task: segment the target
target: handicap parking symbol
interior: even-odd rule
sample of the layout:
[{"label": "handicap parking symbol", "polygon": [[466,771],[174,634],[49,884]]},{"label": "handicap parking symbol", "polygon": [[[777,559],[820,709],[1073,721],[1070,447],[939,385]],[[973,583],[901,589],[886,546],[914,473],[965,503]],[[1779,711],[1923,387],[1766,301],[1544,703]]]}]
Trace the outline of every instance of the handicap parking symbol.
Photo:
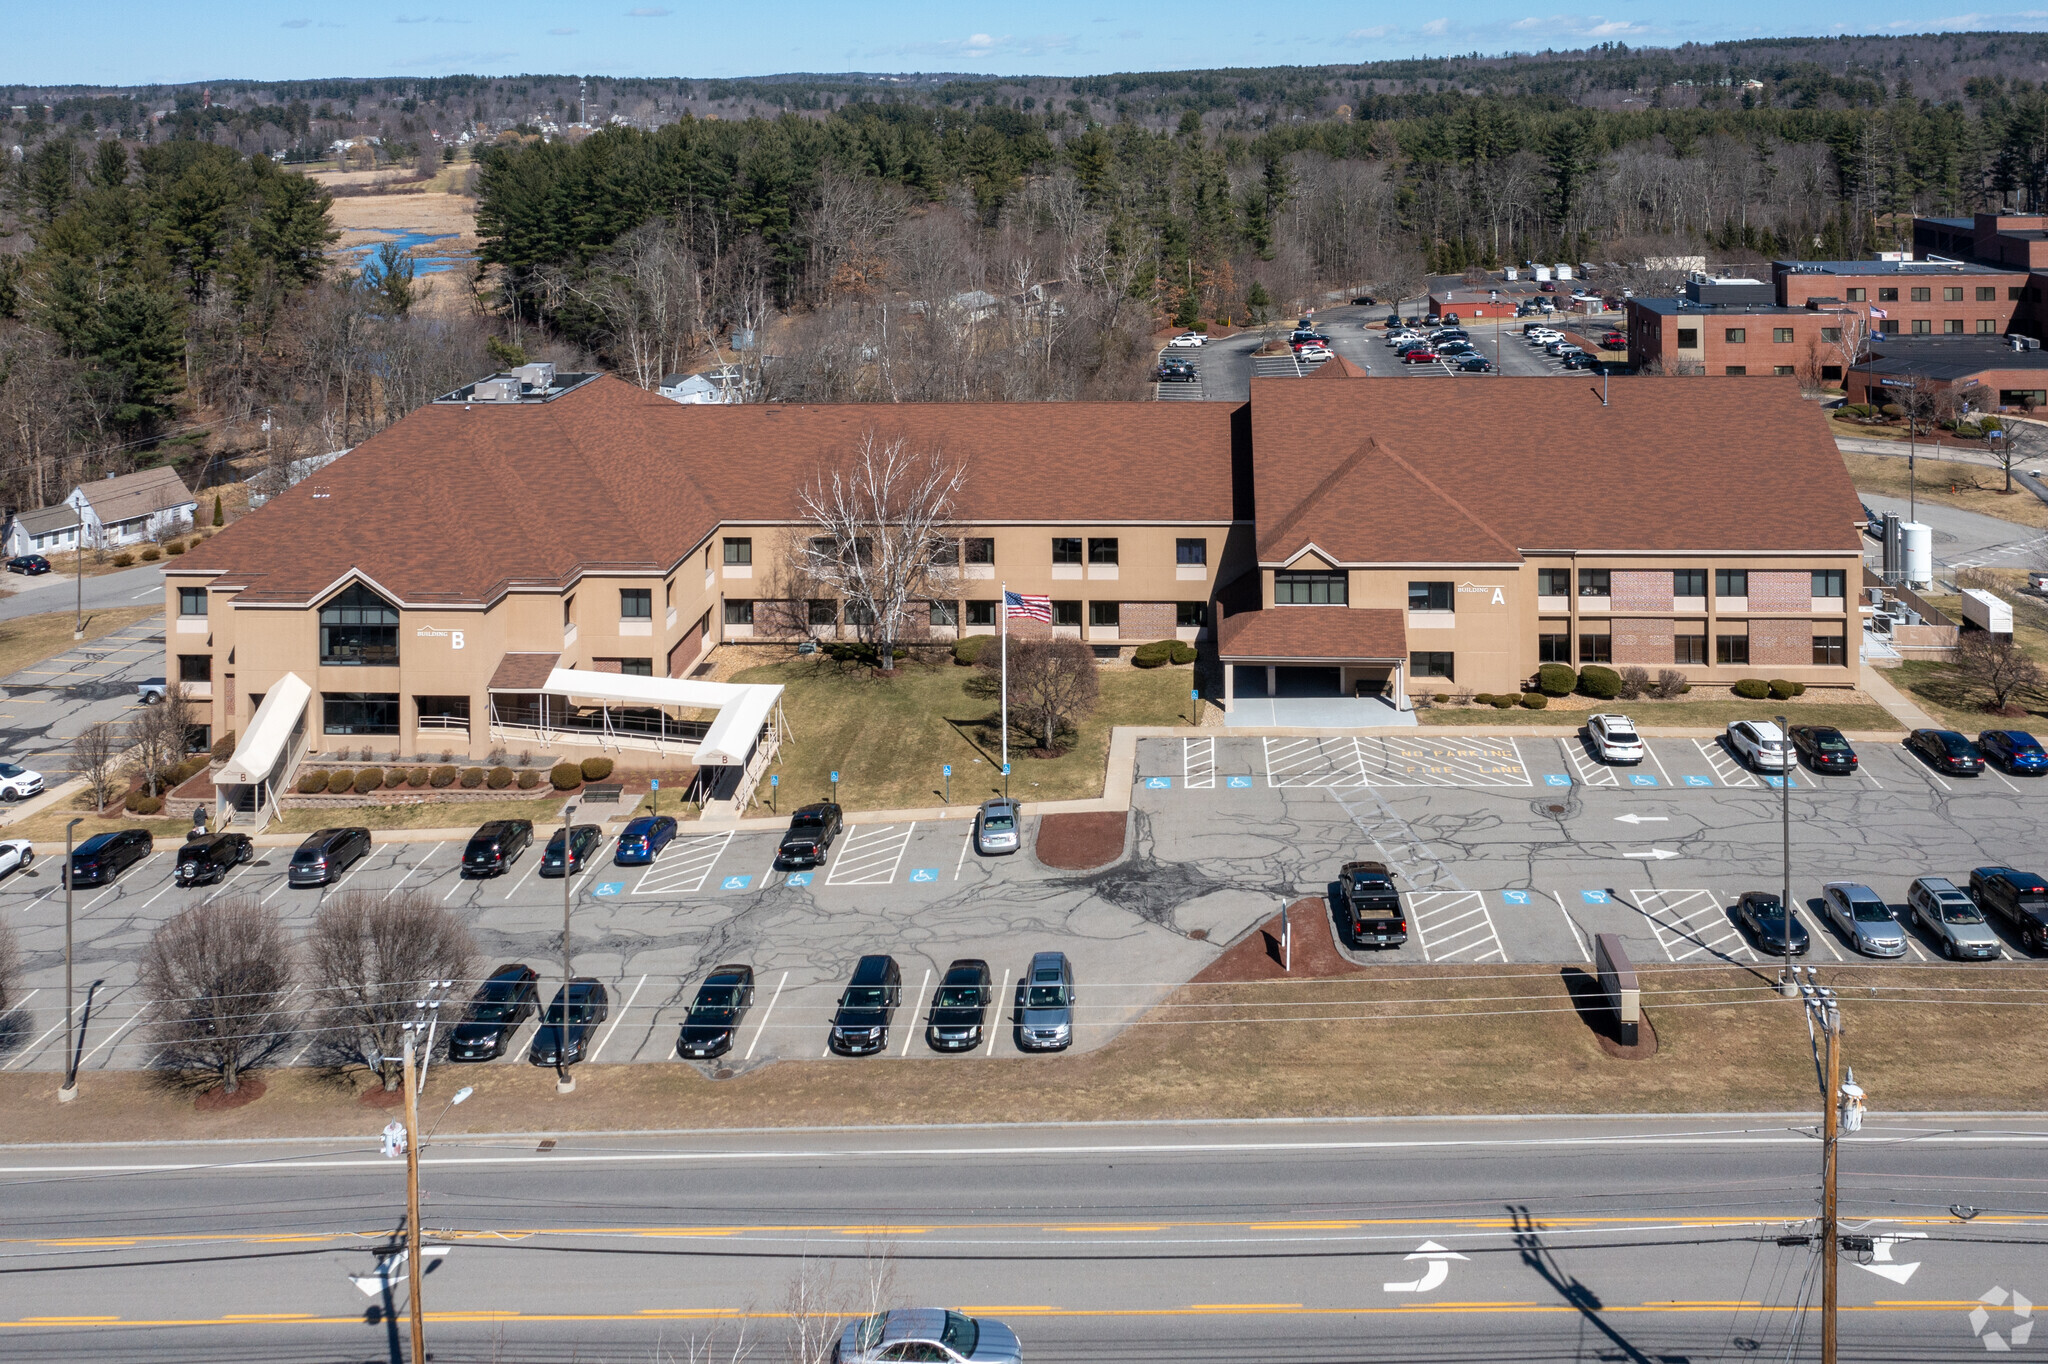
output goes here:
[{"label": "handicap parking symbol", "polygon": [[1248,775],[1232,775],[1227,777],[1227,786],[1231,789],[1246,789],[1253,787],[1253,778]]},{"label": "handicap parking symbol", "polygon": [[1714,783],[1711,777],[1700,775],[1693,775],[1687,774],[1683,779],[1685,785],[1689,787],[1711,787]]},{"label": "handicap parking symbol", "polygon": [[924,883],[935,882],[938,878],[938,869],[925,868],[913,869],[908,880],[913,883]]},{"label": "handicap parking symbol", "polygon": [[624,888],[624,882],[608,882],[599,884],[593,889],[592,894],[598,897],[609,897],[618,895]]},{"label": "handicap parking symbol", "polygon": [[722,882],[721,888],[727,890],[743,890],[749,888],[753,878],[751,874],[746,875],[734,875],[725,877]]},{"label": "handicap parking symbol", "polygon": [[1581,890],[1582,901],[1591,904],[1606,904],[1611,902],[1606,890]]},{"label": "handicap parking symbol", "polygon": [[1146,789],[1170,789],[1172,785],[1172,777],[1151,777],[1146,779]]},{"label": "handicap parking symbol", "polygon": [[1659,785],[1658,779],[1653,775],[1637,773],[1629,775],[1631,785],[1639,787],[1655,787]]},{"label": "handicap parking symbol", "polygon": [[1502,892],[1504,903],[1511,905],[1525,905],[1530,903],[1531,899],[1530,892],[1518,890],[1507,890]]},{"label": "handicap parking symbol", "polygon": [[[1765,775],[1761,778],[1768,787],[1775,789],[1781,789],[1786,785],[1787,779],[1777,775]],[[1796,786],[1796,782],[1792,783]]]},{"label": "handicap parking symbol", "polygon": [[785,885],[795,887],[803,887],[812,884],[814,872],[805,871],[792,873],[786,877]]},{"label": "handicap parking symbol", "polygon": [[1567,787],[1571,785],[1571,779],[1567,774],[1545,774],[1545,785],[1555,787]]}]

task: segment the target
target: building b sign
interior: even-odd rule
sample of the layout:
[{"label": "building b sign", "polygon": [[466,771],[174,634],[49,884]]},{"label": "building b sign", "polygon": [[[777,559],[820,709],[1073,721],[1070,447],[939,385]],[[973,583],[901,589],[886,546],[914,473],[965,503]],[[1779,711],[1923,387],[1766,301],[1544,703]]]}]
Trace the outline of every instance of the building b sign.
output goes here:
[{"label": "building b sign", "polygon": [[464,630],[444,630],[432,627],[422,626],[417,630],[417,638],[448,637],[454,650],[463,650],[465,643]]}]

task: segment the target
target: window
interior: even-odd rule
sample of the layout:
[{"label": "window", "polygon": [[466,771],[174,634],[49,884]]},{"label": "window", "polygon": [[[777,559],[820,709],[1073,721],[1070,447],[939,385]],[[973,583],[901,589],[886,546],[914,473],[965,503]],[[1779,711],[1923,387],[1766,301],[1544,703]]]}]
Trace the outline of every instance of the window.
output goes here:
[{"label": "window", "polygon": [[619,660],[621,675],[653,677],[652,658],[623,658]]},{"label": "window", "polygon": [[1930,288],[1922,286],[1910,288],[1910,301],[1919,302],[1931,301],[1931,293]]},{"label": "window", "polygon": [[1411,677],[1425,677],[1455,680],[1453,653],[1447,651],[1411,652],[1409,669]]},{"label": "window", "polygon": [[1975,301],[1982,302],[1996,301],[1997,293],[1995,286],[1978,286],[1975,290]]},{"label": "window", "polygon": [[1704,665],[1706,661],[1706,638],[1703,634],[1674,634],[1673,662],[1679,665]]},{"label": "window", "polygon": [[1746,342],[1746,328],[1726,328],[1724,335],[1725,341],[1730,344],[1742,344]]},{"label": "window", "polygon": [[1093,565],[1115,566],[1118,562],[1118,540],[1114,538],[1089,538],[1088,543],[1088,562]]},{"label": "window", "polygon": [[1928,319],[1912,319],[1912,335],[1926,335],[1932,333],[1932,322]]},{"label": "window", "polygon": [[2048,390],[2001,390],[1999,401],[2001,406],[2031,409],[2048,405]]},{"label": "window", "polygon": [[319,612],[320,662],[324,665],[395,665],[399,662],[398,641],[399,612],[367,588],[357,583],[330,600]]},{"label": "window", "polygon": [[1201,601],[1176,603],[1176,624],[1178,628],[1199,628],[1207,625],[1207,603]]},{"label": "window", "polygon": [[1723,665],[1747,665],[1749,661],[1749,636],[1745,635],[1720,635],[1716,637],[1716,663]]},{"label": "window", "polygon": [[415,707],[421,729],[467,728],[470,714],[470,698],[466,696],[415,696]]},{"label": "window", "polygon": [[1846,666],[1846,640],[1844,635],[1821,636],[1817,635],[1813,638],[1812,659],[1813,664],[1819,666]]},{"label": "window", "polygon": [[1945,319],[1944,324],[1944,334],[1955,335],[1964,334],[1965,328],[1963,319]]},{"label": "window", "polygon": [[397,735],[400,731],[400,698],[398,694],[351,693],[323,693],[323,732],[330,735]]},{"label": "window", "polygon": [[670,580],[665,583],[665,608],[672,610],[674,606],[674,581]]},{"label": "window", "polygon": [[1078,627],[1082,619],[1082,603],[1078,601],[1055,601],[1051,603],[1053,614],[1053,624],[1057,626]]},{"label": "window", "polygon": [[751,538],[728,538],[723,539],[723,562],[728,565],[749,565],[753,562]]},{"label": "window", "polygon": [[651,596],[651,589],[620,589],[620,615],[622,620],[650,620],[652,615]]},{"label": "window", "polygon": [[1537,572],[1539,596],[1570,596],[1570,570],[1563,568],[1539,568]]},{"label": "window", "polygon": [[1051,540],[1052,550],[1052,563],[1056,565],[1079,565],[1082,561],[1082,542],[1081,538],[1055,537]]},{"label": "window", "polygon": [[1815,598],[1830,598],[1839,599],[1845,597],[1845,573],[1841,570],[1823,570],[1811,572],[1811,596]]},{"label": "window", "polygon": [[206,588],[182,587],[178,588],[179,596],[179,614],[185,617],[204,617],[208,614]]},{"label": "window", "polygon": [[725,624],[731,626],[751,626],[754,622],[754,601],[727,599],[723,605],[723,619]]},{"label": "window", "polygon": [[994,563],[994,539],[987,537],[969,537],[964,541],[965,563],[972,565],[989,565]]},{"label": "window", "polygon": [[1611,635],[1604,633],[1597,634],[1587,633],[1579,635],[1579,661],[1583,664],[1590,663],[1605,664],[1611,662]]},{"label": "window", "polygon": [[844,605],[844,617],[846,625],[857,628],[867,628],[875,625],[875,616],[870,604],[857,600],[847,600]]},{"label": "window", "polygon": [[1898,289],[1894,287],[1880,287],[1878,291],[1878,302],[1898,302]]},{"label": "window", "polygon": [[1672,594],[1675,598],[1686,597],[1703,598],[1706,594],[1706,569],[1679,569],[1673,572],[1673,585]]},{"label": "window", "polygon": [[1820,329],[1820,339],[1826,344],[1839,344],[1842,339],[1841,328],[1828,327]]},{"label": "window", "polygon": [[1408,609],[1412,612],[1450,612],[1454,610],[1453,595],[1455,583],[1447,581],[1409,581],[1408,586]]},{"label": "window", "polygon": [[1583,598],[1590,597],[1606,597],[1611,595],[1611,570],[1580,570],[1578,595]]},{"label": "window", "polygon": [[1867,289],[1859,287],[1853,287],[1847,290],[1847,300],[1854,302],[1860,302],[1867,301]]},{"label": "window", "polygon": [[1997,323],[1995,319],[1978,319],[1976,323],[1977,334],[1984,335],[1993,335],[1997,333]]},{"label": "window", "polygon": [[1697,349],[1699,345],[1699,331],[1695,328],[1679,328],[1677,332],[1677,348],[1682,349]]},{"label": "window", "polygon": [[1964,293],[1963,287],[1949,286],[1944,288],[1944,301],[1963,301]]},{"label": "window", "polygon": [[1176,563],[1182,565],[1206,565],[1207,540],[1198,538],[1181,538],[1176,540]]},{"label": "window", "polygon": [[808,603],[808,624],[813,627],[831,627],[837,625],[838,615],[838,602],[833,599],[810,599]]},{"label": "window", "polygon": [[1715,596],[1722,598],[1747,598],[1747,574],[1745,570],[1716,569],[1715,574]]},{"label": "window", "polygon": [[1570,636],[1568,632],[1545,632],[1538,635],[1539,663],[1559,663],[1568,664],[1572,662]]},{"label": "window", "polygon": [[195,655],[179,655],[179,681],[186,683],[210,683],[212,675],[212,657],[209,653]]},{"label": "window", "polygon": [[1284,572],[1275,573],[1275,604],[1348,604],[1348,578],[1344,572]]},{"label": "window", "polygon": [[960,542],[950,538],[934,538],[929,543],[929,563],[936,566],[953,567],[959,563]]},{"label": "window", "polygon": [[2007,289],[2007,297],[2008,301],[2022,301],[2025,296],[2025,288],[2016,286],[2009,286]]},{"label": "window", "polygon": [[1093,627],[1115,627],[1119,624],[1120,610],[1120,603],[1113,601],[1094,601],[1089,603],[1089,624]]},{"label": "window", "polygon": [[930,605],[929,624],[934,627],[956,627],[958,623],[958,604],[950,600],[931,600]]},{"label": "window", "polygon": [[1746,366],[1736,365],[1725,366],[1724,373],[1728,376],[1742,376],[1746,375]]},{"label": "window", "polygon": [[1839,365],[1822,365],[1821,370],[1821,377],[1824,383],[1841,383],[1843,376],[1843,368]]},{"label": "window", "polygon": [[1794,329],[1790,327],[1778,327],[1773,329],[1773,344],[1791,344],[1794,340]]},{"label": "window", "polygon": [[966,601],[966,623],[971,626],[994,626],[996,622],[996,610],[997,604],[994,600],[983,599]]},{"label": "window", "polygon": [[1775,365],[1772,372],[1775,377],[1790,377],[1795,375],[1796,371],[1795,366],[1789,365]]},{"label": "window", "polygon": [[1877,328],[1880,333],[1886,335],[1896,335],[1900,332],[1900,319],[1882,319],[1877,324]]},{"label": "window", "polygon": [[573,626],[573,610],[575,598],[572,594],[564,599],[563,608],[563,624],[565,630]]}]

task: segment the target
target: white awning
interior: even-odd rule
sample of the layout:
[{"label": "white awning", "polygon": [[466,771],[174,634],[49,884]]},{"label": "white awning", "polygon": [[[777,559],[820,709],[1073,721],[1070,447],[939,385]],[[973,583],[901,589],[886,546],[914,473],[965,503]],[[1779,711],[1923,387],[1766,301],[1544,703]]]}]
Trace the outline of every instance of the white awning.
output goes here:
[{"label": "white awning", "polygon": [[625,704],[718,711],[696,756],[699,766],[743,766],[760,732],[785,690],[778,684],[731,684],[558,668],[551,670],[541,691],[552,695]]},{"label": "white awning", "polygon": [[743,685],[741,689],[748,693],[721,709],[700,744],[696,759],[700,766],[744,766],[770,714],[779,703],[782,690],[780,685]]},{"label": "white awning", "polygon": [[306,708],[311,694],[310,686],[294,673],[286,672],[266,693],[238,743],[232,757],[215,778],[215,785],[252,785],[262,782],[270,775]]}]

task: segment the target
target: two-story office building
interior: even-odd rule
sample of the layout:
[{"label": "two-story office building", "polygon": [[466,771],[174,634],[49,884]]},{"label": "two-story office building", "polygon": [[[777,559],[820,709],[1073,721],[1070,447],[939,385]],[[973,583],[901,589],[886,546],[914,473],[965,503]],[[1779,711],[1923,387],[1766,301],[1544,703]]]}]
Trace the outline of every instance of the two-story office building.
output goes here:
[{"label": "two-story office building", "polygon": [[938,453],[965,468],[940,591],[913,606],[912,629],[936,640],[997,629],[1002,589],[1050,598],[1054,629],[1106,654],[1174,635],[1212,647],[1231,698],[1294,690],[1401,698],[1411,685],[1511,691],[1543,661],[1677,667],[1706,682],[1766,674],[1820,684],[1853,685],[1857,500],[1819,414],[1790,383],[1755,386],[1725,380],[1494,378],[1483,384],[1401,383],[1331,366],[1313,380],[1255,380],[1249,403],[1095,403],[801,406],[676,404],[609,376],[549,376],[542,386],[469,387],[415,412],[166,567],[168,672],[207,708],[215,734],[240,733],[235,781],[275,781],[303,752],[365,747],[406,756],[588,746],[668,756],[714,742],[744,762],[752,742],[709,714],[762,718],[743,697],[685,687],[709,650],[847,634],[861,624],[793,572],[789,548],[810,536],[798,490],[872,437]]}]

